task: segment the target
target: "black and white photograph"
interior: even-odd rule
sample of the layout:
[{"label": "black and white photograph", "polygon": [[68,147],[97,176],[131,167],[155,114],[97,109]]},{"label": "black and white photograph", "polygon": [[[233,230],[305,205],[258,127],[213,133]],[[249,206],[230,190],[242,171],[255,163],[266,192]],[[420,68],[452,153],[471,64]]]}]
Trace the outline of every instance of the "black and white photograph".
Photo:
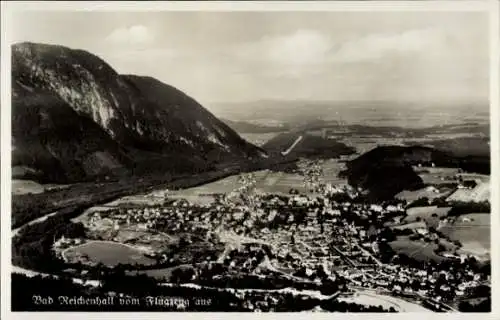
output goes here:
[{"label": "black and white photograph", "polygon": [[491,57],[499,37],[491,27],[498,18],[498,5],[488,1],[461,2],[411,1],[413,5],[395,10],[368,0],[351,7],[347,1],[331,1],[331,7],[311,11],[315,4],[259,6],[236,10],[239,4],[180,5],[144,2],[138,4],[110,1],[98,6],[52,2],[24,5],[2,3],[2,61],[2,289],[2,314],[22,312],[184,312],[427,313],[492,313],[492,286],[498,261],[493,244],[500,220],[495,195],[498,154],[498,119],[493,119],[492,74],[498,55]]}]

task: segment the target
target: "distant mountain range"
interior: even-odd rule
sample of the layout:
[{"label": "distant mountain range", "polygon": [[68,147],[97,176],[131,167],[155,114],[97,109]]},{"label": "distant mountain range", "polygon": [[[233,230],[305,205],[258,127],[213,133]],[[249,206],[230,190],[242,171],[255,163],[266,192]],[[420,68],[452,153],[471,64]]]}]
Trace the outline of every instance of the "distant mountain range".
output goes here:
[{"label": "distant mountain range", "polygon": [[259,124],[255,124],[250,122],[242,121],[236,121],[225,119],[220,119],[225,123],[234,130],[239,133],[268,133],[281,132],[289,130],[291,128],[287,125],[283,125],[279,126],[278,125],[272,126]]},{"label": "distant mountain range", "polygon": [[192,98],[173,87],[152,78],[119,74],[103,60],[88,52],[60,46],[31,43],[20,43],[12,46],[12,161],[14,176],[20,178],[28,177],[37,181],[63,183],[90,180],[100,177],[139,174],[153,174],[157,172],[198,172],[220,163],[242,161],[266,156],[265,151],[245,141],[236,132],[205,109]]}]

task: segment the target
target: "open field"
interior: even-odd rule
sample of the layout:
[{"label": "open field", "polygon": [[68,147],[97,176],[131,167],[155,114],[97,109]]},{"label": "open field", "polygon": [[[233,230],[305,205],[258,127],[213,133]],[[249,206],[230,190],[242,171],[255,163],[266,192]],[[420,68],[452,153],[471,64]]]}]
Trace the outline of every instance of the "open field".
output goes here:
[{"label": "open field", "polygon": [[185,196],[186,195],[201,195],[206,194],[229,193],[241,185],[238,181],[238,175],[233,175],[217,181],[191,188],[180,190],[170,192],[169,194],[174,196],[179,195]]},{"label": "open field", "polygon": [[40,184],[34,181],[30,180],[26,180],[12,179],[12,195],[34,194],[39,194],[50,190],[57,189],[63,189],[69,187],[69,185],[44,184]]},{"label": "open field", "polygon": [[346,169],[345,163],[340,161],[337,159],[330,159],[323,161],[322,165],[323,171],[323,175],[321,178],[322,182],[330,183],[334,185],[347,185],[347,179],[343,179],[338,177],[340,172]]},{"label": "open field", "polygon": [[465,180],[472,180],[484,182],[490,182],[490,175],[481,174],[477,173],[460,173],[457,175],[461,177]]},{"label": "open field", "polygon": [[398,239],[394,241],[389,243],[392,249],[398,253],[406,254],[406,255],[415,259],[423,262],[432,260],[438,263],[446,259],[438,255],[433,251],[437,248],[437,244],[433,242],[427,243],[423,241],[413,241],[406,237],[398,237]]},{"label": "open field", "polygon": [[480,182],[475,188],[471,189],[458,189],[447,198],[447,201],[475,202],[490,201],[490,185],[489,180],[485,182]]},{"label": "open field", "polygon": [[14,179],[16,180],[12,180],[12,193],[13,195],[24,194],[30,194],[28,193],[35,194],[42,193],[46,190],[45,189],[42,185],[34,181],[28,180],[20,180]]},{"label": "open field", "polygon": [[447,216],[448,212],[452,209],[450,207],[424,206],[426,207],[414,207],[407,209],[407,217],[403,220],[407,223],[413,222],[420,218],[425,221],[431,218],[434,213],[439,217]]},{"label": "open field", "polygon": [[303,182],[304,178],[298,174],[291,174],[279,172],[268,172],[267,174],[257,181],[255,190],[259,193],[289,193],[290,189],[296,189],[302,193],[309,193]]},{"label": "open field", "polygon": [[412,191],[405,190],[394,196],[398,199],[405,200],[409,203],[421,198],[427,198],[431,200],[449,195],[454,190],[450,188],[445,188],[435,189],[432,187],[426,187],[418,190]]},{"label": "open field", "polygon": [[409,229],[413,229],[424,228],[426,227],[426,223],[422,221],[418,222],[413,222],[405,224],[394,226],[391,228],[399,230]]},{"label": "open field", "polygon": [[454,183],[458,183],[457,175],[460,169],[456,168],[444,168],[422,167],[415,167],[414,169],[417,173],[422,179],[424,184],[432,185],[436,185]]},{"label": "open field", "polygon": [[81,245],[69,248],[62,253],[66,260],[73,261],[79,260],[82,258],[93,263],[102,263],[108,266],[114,266],[118,264],[128,264],[151,265],[157,262],[156,261],[145,256],[143,252],[131,246],[116,242],[104,241],[91,241]]},{"label": "open field", "polygon": [[281,133],[279,132],[273,132],[269,133],[240,133],[240,136],[249,142],[258,146],[262,146],[263,145],[268,141],[275,137],[277,135]]},{"label": "open field", "polygon": [[[239,175],[237,174],[205,184],[190,188],[176,190],[158,189],[152,192],[132,195],[123,197],[106,204],[103,209],[114,207],[143,206],[162,205],[166,198],[171,199],[185,199],[194,204],[203,205],[207,205],[214,201],[213,194],[227,194],[242,186],[239,180]],[[311,192],[306,189],[303,182],[305,178],[299,174],[286,173],[268,170],[261,170],[252,172],[255,182],[255,187],[254,191],[260,193],[287,193],[293,188],[305,193]],[[337,159],[322,160],[323,174],[321,180],[326,183],[330,183],[334,185],[347,185],[347,180],[338,177],[338,173],[345,168],[345,164]]]},{"label": "open field", "polygon": [[431,311],[417,304],[413,303],[394,297],[386,295],[377,294],[376,292],[368,291],[360,291],[349,297],[342,297],[337,300],[352,303],[356,303],[367,306],[377,306],[381,305],[383,308],[388,309],[392,307],[399,312],[429,312]]},{"label": "open field", "polygon": [[461,215],[452,223],[442,227],[440,230],[442,232],[453,240],[458,240],[463,246],[460,251],[479,256],[485,256],[489,254],[491,245],[490,241],[491,235],[490,226],[491,220],[490,222],[491,215],[484,213],[473,213],[471,214]]}]

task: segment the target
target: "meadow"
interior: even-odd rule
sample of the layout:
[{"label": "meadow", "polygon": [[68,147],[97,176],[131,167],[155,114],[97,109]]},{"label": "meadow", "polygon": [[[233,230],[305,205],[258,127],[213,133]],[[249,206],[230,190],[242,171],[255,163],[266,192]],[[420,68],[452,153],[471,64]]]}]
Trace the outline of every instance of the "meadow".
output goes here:
[{"label": "meadow", "polygon": [[263,145],[268,141],[276,136],[281,132],[272,132],[268,133],[242,133],[240,134],[242,138],[243,138],[249,142],[258,146],[262,146]]},{"label": "meadow", "polygon": [[452,209],[450,207],[424,206],[426,207],[414,207],[407,209],[407,216],[403,220],[407,223],[415,222],[419,217],[423,221],[428,221],[435,214],[438,218],[447,216],[448,212]]},{"label": "meadow", "polygon": [[403,237],[398,237],[397,240],[390,242],[389,244],[394,251],[400,254],[405,254],[409,257],[421,262],[430,261],[434,261],[439,263],[447,259],[443,257],[438,255],[433,251],[437,249],[438,245],[433,242],[415,241],[409,239],[409,238],[405,236]]},{"label": "meadow", "polygon": [[475,202],[490,201],[490,184],[488,180],[484,182],[480,182],[475,188],[471,189],[458,189],[447,198],[447,201]]},{"label": "meadow", "polygon": [[427,187],[413,191],[405,190],[396,195],[395,198],[403,200],[406,200],[407,203],[410,203],[414,201],[422,198],[426,198],[430,200],[447,196],[454,190],[450,188],[446,188],[434,189],[431,187]]},{"label": "meadow", "polygon": [[463,246],[461,249],[462,252],[486,257],[489,253],[491,244],[490,243],[491,233],[490,222],[491,215],[486,213],[473,213],[459,216],[454,222],[440,228],[441,232],[446,235],[452,240],[458,240]]},{"label": "meadow", "polygon": [[444,168],[422,167],[419,168],[415,167],[414,169],[421,178],[424,184],[429,185],[438,185],[443,184],[458,183],[458,178],[456,177],[459,172],[459,168]]}]

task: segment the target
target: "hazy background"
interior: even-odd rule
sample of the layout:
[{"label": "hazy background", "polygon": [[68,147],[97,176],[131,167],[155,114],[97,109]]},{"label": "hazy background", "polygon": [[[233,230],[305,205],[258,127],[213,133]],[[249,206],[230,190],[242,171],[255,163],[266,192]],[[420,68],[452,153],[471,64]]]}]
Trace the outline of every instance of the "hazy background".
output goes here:
[{"label": "hazy background", "polygon": [[438,104],[480,104],[488,108],[488,16],[482,13],[440,12],[241,12],[158,12],[153,13],[107,12],[25,12],[14,17],[13,42],[28,41],[58,44],[88,50],[104,59],[121,74],[149,75],[182,89],[210,109],[217,109],[221,102],[235,103],[262,100],[369,101],[383,101],[420,103],[431,106]]}]

